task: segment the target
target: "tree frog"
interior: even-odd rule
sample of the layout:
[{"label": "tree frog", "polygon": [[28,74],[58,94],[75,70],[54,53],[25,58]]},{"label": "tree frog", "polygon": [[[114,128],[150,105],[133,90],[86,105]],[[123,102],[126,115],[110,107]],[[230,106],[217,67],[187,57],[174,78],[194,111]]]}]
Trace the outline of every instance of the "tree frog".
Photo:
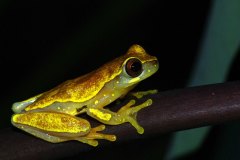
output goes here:
[{"label": "tree frog", "polygon": [[[140,110],[152,104],[152,100],[150,99],[139,105],[135,105],[135,100],[131,100],[116,112],[103,108],[119,98],[123,97],[141,81],[147,78],[153,74],[158,70],[158,62],[157,58],[146,53],[146,52],[140,45],[132,45],[129,49],[126,54],[107,63],[94,71],[75,79],[69,80],[48,91],[21,102],[17,102],[13,104],[12,109],[15,113],[10,120],[14,126],[23,130],[37,137],[50,142],[55,143],[72,140],[76,140],[94,146],[98,145],[97,139],[103,139],[111,141],[115,141],[117,136],[100,133],[98,132],[105,129],[105,125],[100,125],[94,128],[91,127],[90,123],[86,120],[77,116],[77,115],[85,113],[104,124],[112,125],[116,125],[128,122],[135,128],[140,135],[145,131],[138,123],[136,119],[137,113]],[[135,95],[140,96],[146,94],[143,92]]]}]

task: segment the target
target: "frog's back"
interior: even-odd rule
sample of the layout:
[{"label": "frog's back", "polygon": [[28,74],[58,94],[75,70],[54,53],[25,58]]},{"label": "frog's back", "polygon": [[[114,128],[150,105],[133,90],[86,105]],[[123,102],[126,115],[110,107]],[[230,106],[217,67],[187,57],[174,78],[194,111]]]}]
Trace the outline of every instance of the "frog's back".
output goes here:
[{"label": "frog's back", "polygon": [[128,53],[107,63],[98,69],[88,74],[82,76],[75,79],[69,80],[63,83],[49,91],[45,92],[32,103],[25,108],[26,111],[41,108],[47,107],[48,106],[55,102],[70,102],[68,101],[75,102],[84,102],[91,99],[92,98],[103,88],[105,84],[113,79],[117,76],[122,72],[122,66],[125,60],[137,54],[137,57],[144,61],[145,59],[148,60],[151,58],[155,58],[145,53],[144,49],[142,48],[138,45],[134,45],[129,49]]},{"label": "frog's back", "polygon": [[115,76],[119,74],[122,60],[119,57],[119,65],[115,63],[113,64],[110,62],[106,64],[100,68],[90,73],[71,80],[69,80],[46,92],[36,99],[36,101],[29,105],[25,108],[26,111],[41,108],[43,108],[50,105],[55,102],[69,102],[67,101],[76,102],[84,102],[90,99],[96,95],[103,87],[106,83],[115,78]]}]

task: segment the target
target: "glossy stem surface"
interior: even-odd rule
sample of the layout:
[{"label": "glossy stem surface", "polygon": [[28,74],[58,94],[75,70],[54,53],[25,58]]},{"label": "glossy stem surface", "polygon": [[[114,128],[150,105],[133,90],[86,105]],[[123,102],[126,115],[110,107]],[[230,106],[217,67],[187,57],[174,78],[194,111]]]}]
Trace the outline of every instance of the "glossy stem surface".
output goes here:
[{"label": "glossy stem surface", "polygon": [[[138,101],[140,103],[150,98],[153,100],[153,104],[150,106],[140,111],[138,115],[138,122],[144,127],[145,131],[144,135],[139,135],[133,127],[128,124],[124,124],[116,126],[106,126],[104,133],[112,134],[116,134],[117,138],[117,142],[109,142],[102,140],[99,141],[99,146],[95,148],[82,143],[73,141],[56,144],[52,144],[39,139],[12,127],[13,128],[4,129],[0,131],[0,160],[11,159],[58,159],[77,156],[80,158],[82,153],[90,151],[118,146],[137,139],[144,139],[150,137],[156,137],[162,134],[174,131],[210,125],[218,124],[240,119],[240,82],[229,82],[227,83],[203,86],[160,92],[154,95],[149,95]],[[123,102],[123,103],[113,106],[113,108],[119,108],[130,100],[128,99]],[[98,124],[96,121],[90,121],[94,126]],[[85,119],[90,117],[84,116]]]}]

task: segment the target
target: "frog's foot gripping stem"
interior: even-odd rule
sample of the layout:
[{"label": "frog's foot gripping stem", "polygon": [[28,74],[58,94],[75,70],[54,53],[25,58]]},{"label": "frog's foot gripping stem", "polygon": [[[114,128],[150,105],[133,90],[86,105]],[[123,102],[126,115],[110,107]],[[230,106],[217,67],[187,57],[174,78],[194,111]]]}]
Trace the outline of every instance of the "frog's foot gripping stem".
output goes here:
[{"label": "frog's foot gripping stem", "polygon": [[149,91],[145,91],[133,92],[129,94],[139,99],[143,97],[144,96],[151,94],[155,94],[159,91],[157,90],[147,90]]},{"label": "frog's foot gripping stem", "polygon": [[136,103],[135,100],[131,100],[116,113],[118,114],[122,117],[125,117],[123,118],[125,122],[128,122],[132,124],[136,129],[139,134],[143,134],[144,133],[144,129],[139,125],[136,119],[137,117],[137,112],[146,107],[151,105],[153,100],[149,99],[148,100],[141,104],[133,107],[130,106],[132,106]]},{"label": "frog's foot gripping stem", "polygon": [[103,139],[111,141],[115,141],[116,140],[116,136],[115,135],[111,135],[107,134],[97,133],[99,131],[103,131],[105,129],[105,125],[100,125],[96,127],[91,129],[89,133],[85,136],[83,137],[79,137],[74,140],[77,140],[81,142],[86,143],[92,146],[96,146],[98,145],[98,141],[94,139]]},{"label": "frog's foot gripping stem", "polygon": [[101,108],[88,108],[86,109],[86,113],[90,116],[105,124],[114,125],[118,125],[127,122],[131,123],[133,127],[135,127],[137,131],[139,134],[143,134],[144,133],[144,129],[139,125],[136,118],[137,118],[137,112],[146,107],[151,105],[153,100],[149,99],[148,100],[139,105],[136,106],[132,106],[136,104],[135,100],[131,100],[125,105],[116,113],[117,112],[113,112],[107,109]]}]

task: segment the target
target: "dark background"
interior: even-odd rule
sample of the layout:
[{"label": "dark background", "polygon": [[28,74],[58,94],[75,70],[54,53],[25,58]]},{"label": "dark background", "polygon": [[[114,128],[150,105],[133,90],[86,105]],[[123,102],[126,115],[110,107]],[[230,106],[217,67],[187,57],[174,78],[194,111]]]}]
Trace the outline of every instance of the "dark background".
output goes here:
[{"label": "dark background", "polygon": [[208,13],[211,5],[211,1],[192,1],[191,3],[179,1],[159,1],[155,0],[145,1],[93,1],[70,2],[66,1],[51,2],[53,1],[8,1],[2,2],[0,14],[0,46],[1,90],[1,97],[0,101],[1,109],[0,115],[1,127],[5,127],[10,125],[11,104],[15,102],[23,100],[30,97],[45,91],[68,79],[74,78],[95,69],[101,65],[114,58],[125,53],[132,44],[140,44],[146,49],[148,53],[157,56],[159,60],[160,66],[158,73],[141,84],[138,89],[151,89],[156,88],[160,90],[165,90],[184,87],[196,55],[201,38]]},{"label": "dark background", "polygon": [[[160,66],[159,70],[155,75],[141,83],[135,90],[157,89],[160,91],[185,87],[195,64],[211,10],[214,1],[191,1],[143,0],[121,1],[99,1],[95,0],[74,2],[68,1],[30,1],[25,0],[21,1],[3,0],[0,3],[0,66],[1,70],[0,127],[2,130],[11,126],[10,119],[12,113],[11,108],[12,103],[23,100],[52,88],[62,82],[92,71],[108,61],[125,53],[132,44],[139,44],[143,46],[149,54],[156,56],[159,60]],[[238,72],[240,67],[238,62],[239,56],[235,61],[229,80],[234,80],[239,79]],[[224,126],[213,128],[214,133],[219,133],[223,130],[227,132]],[[239,127],[235,130],[230,127],[230,133],[239,133]],[[156,148],[151,152],[155,154],[160,151],[154,146],[148,150]],[[141,143],[151,147],[151,140]],[[160,148],[163,152],[167,147],[161,144]],[[159,141],[154,139],[155,145]],[[225,134],[233,137],[231,134]],[[117,153],[116,148],[114,153]]]}]

